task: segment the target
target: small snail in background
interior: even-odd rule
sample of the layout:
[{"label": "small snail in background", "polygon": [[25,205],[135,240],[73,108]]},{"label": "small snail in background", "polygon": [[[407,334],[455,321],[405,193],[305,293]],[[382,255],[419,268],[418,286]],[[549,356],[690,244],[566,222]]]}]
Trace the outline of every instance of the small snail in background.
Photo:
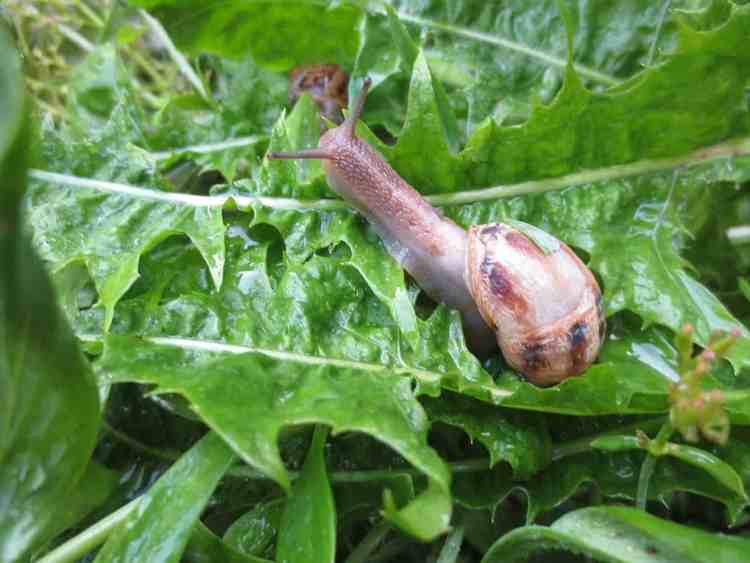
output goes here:
[{"label": "small snail in background", "polygon": [[[337,124],[341,124],[344,120],[342,111],[348,104],[347,86],[348,82],[348,75],[336,64],[310,64],[295,67],[289,74],[289,102],[292,106],[299,97],[306,93],[310,94],[318,106],[322,115]],[[321,131],[326,129],[325,124],[321,122]]]},{"label": "small snail in background", "polygon": [[485,357],[499,346],[507,362],[536,385],[550,385],[582,372],[596,359],[605,336],[605,322],[601,304],[601,293],[594,275],[565,244],[544,233],[555,244],[548,253],[518,229],[503,223],[472,226],[468,233],[436,210],[392,169],[369,144],[356,137],[355,130],[371,81],[366,79],[349,116],[340,126],[323,133],[318,148],[268,155],[268,159],[321,159],[330,186],[364,215],[382,238],[389,252],[432,298],[461,313],[466,341],[473,353]]}]

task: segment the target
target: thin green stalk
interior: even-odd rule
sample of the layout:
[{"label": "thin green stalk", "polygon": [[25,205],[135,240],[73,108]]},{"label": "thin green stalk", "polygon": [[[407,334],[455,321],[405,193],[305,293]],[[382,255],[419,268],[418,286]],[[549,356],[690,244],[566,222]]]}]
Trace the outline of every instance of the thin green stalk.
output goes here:
[{"label": "thin green stalk", "polygon": [[[349,471],[332,472],[328,475],[331,483],[339,484],[350,483],[357,483],[389,479],[395,474],[408,474],[415,477],[423,475],[420,471],[412,467],[404,467],[393,469]],[[478,472],[489,469],[489,458],[476,458],[447,463],[454,474]],[[265,480],[271,479],[267,475],[246,465],[237,465],[227,470],[227,475],[244,479]],[[299,472],[289,471],[290,480],[298,479]]]},{"label": "thin green stalk", "polygon": [[650,450],[647,450],[647,456],[642,465],[639,476],[636,498],[636,507],[645,511],[648,498],[648,489],[658,456],[650,452],[659,452],[664,449],[668,440],[674,431],[674,429],[668,417],[651,444]]},{"label": "thin green stalk", "polygon": [[35,563],[68,563],[79,559],[105,542],[114,529],[126,520],[129,515],[136,509],[142,498],[138,497],[111,514],[62,544],[39,559]]},{"label": "thin green stalk", "polygon": [[181,454],[164,451],[148,446],[115,428],[105,421],[102,421],[102,425],[106,432],[119,441],[124,443],[134,449],[155,457],[168,461],[176,461]]},{"label": "thin green stalk", "polygon": [[[496,35],[477,31],[469,28],[421,17],[403,12],[398,12],[397,16],[403,21],[431,28],[454,35],[504,48],[541,61],[545,64],[558,67],[564,69],[568,63],[566,59],[509,39],[503,38]],[[603,72],[575,63],[574,67],[578,73],[586,78],[612,87],[620,83],[618,79]]]},{"label": "thin green stalk", "polygon": [[[599,182],[610,181],[638,175],[668,171],[681,167],[691,167],[715,161],[750,155],[750,136],[728,141],[694,151],[681,157],[653,160],[645,160],[575,173],[564,176],[509,185],[431,195],[425,198],[434,205],[441,206],[462,205],[528,194],[536,194]],[[91,179],[39,170],[30,170],[30,176],[40,181],[94,189],[107,193],[123,193],[135,198],[151,199],[200,207],[219,207],[223,209],[232,209],[236,206],[243,210],[258,204],[268,208],[304,210],[309,209],[321,210],[348,209],[348,203],[338,199],[303,200],[292,198],[257,196],[204,196],[158,191],[125,184]],[[230,145],[232,140],[226,140],[225,144]]]},{"label": "thin green stalk", "polygon": [[60,33],[77,46],[84,51],[88,53],[94,50],[95,46],[86,38],[77,31],[61,22],[57,22],[57,26]]},{"label": "thin green stalk", "polygon": [[156,38],[166,50],[180,71],[205,101],[211,101],[211,98],[206,90],[205,86],[201,79],[192,67],[186,57],[176,48],[169,35],[159,21],[144,10],[140,9],[138,12]]},{"label": "thin green stalk", "polygon": [[646,65],[647,67],[652,65],[656,54],[657,48],[658,40],[662,32],[667,13],[668,13],[671,2],[671,0],[664,0],[657,24],[653,39],[647,58]]},{"label": "thin green stalk", "polygon": [[645,511],[648,498],[648,488],[656,463],[657,457],[649,453],[648,453],[641,466],[637,488],[636,499],[636,507],[641,510]]},{"label": "thin green stalk", "polygon": [[148,58],[143,56],[136,49],[123,49],[124,53],[134,61],[155,84],[159,91],[168,92],[172,86],[172,85],[165,80],[157,68],[152,64]]},{"label": "thin green stalk", "polygon": [[386,521],[382,521],[370,530],[370,531],[355,549],[350,554],[345,561],[345,563],[364,563],[369,560],[369,557],[389,532],[391,528],[390,524]]},{"label": "thin green stalk", "polygon": [[463,526],[457,526],[447,538],[441,550],[440,554],[436,563],[455,563],[459,555],[463,543],[464,531]]},{"label": "thin green stalk", "polygon": [[105,23],[83,0],[79,0],[81,1],[76,2],[76,6],[89,21],[96,27],[101,29],[105,27]]},{"label": "thin green stalk", "polygon": [[615,428],[594,436],[588,436],[559,444],[553,447],[551,458],[554,461],[591,450],[590,443],[596,438],[608,435],[626,435],[634,433],[637,430],[641,430],[647,433],[655,432],[661,428],[665,422],[666,414],[649,419],[636,422]]},{"label": "thin green stalk", "polygon": [[20,47],[25,59],[27,59],[30,57],[31,53],[23,28],[16,14],[10,9],[9,15],[13,23],[17,38],[18,38],[18,43]]}]

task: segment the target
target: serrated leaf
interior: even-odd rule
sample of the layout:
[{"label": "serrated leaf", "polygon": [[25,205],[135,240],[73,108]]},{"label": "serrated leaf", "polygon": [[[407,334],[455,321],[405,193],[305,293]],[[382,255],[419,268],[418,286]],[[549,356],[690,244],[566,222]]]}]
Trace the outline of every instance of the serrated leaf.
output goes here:
[{"label": "serrated leaf", "polygon": [[[426,321],[418,321],[420,338],[414,351],[406,350],[385,306],[375,303],[365,281],[351,268],[342,268],[342,259],[314,256],[303,262],[281,263],[268,270],[268,245],[238,222],[229,227],[228,258],[225,286],[217,293],[204,283],[209,275],[198,252],[177,241],[143,263],[144,286],[153,288],[150,292],[121,302],[113,331],[157,336],[167,335],[313,355],[335,361],[349,359],[415,376],[426,393],[434,394],[438,384],[488,402],[527,409],[589,415],[609,413],[666,412],[669,383],[677,377],[674,369],[675,355],[667,339],[654,334],[639,334],[637,328],[613,331],[613,338],[606,344],[599,362],[584,377],[571,379],[552,389],[543,389],[524,382],[507,372],[494,383],[465,347],[457,315],[439,309]],[[100,316],[94,311],[84,311],[79,320],[79,332],[97,334]],[[320,227],[315,214],[310,214],[311,226]],[[297,223],[298,212],[288,215]]]},{"label": "serrated leaf", "polygon": [[[635,189],[627,180],[619,180],[622,170],[613,168],[609,177],[605,168],[602,174],[583,174],[581,178],[599,178],[601,183],[562,192],[537,195],[532,198],[496,203],[481,203],[485,196],[479,193],[475,204],[447,210],[461,223],[467,225],[513,217],[535,223],[570,243],[593,253],[593,266],[603,274],[610,313],[627,307],[648,320],[658,320],[674,329],[686,320],[698,321],[698,334],[704,341],[711,330],[736,324],[719,303],[681,271],[671,269],[683,264],[675,250],[664,236],[681,228],[672,216],[670,190],[661,178],[654,181],[658,190],[643,174],[656,170],[650,161],[642,161],[633,165],[630,173],[638,178]],[[412,127],[415,132],[427,122],[433,123],[436,132],[442,130],[435,111],[419,111],[435,106],[435,92],[428,72],[416,72],[413,82],[414,94],[410,108],[421,125]],[[399,316],[399,312],[410,310],[403,305],[405,294],[392,284],[387,292],[373,282],[371,286],[386,302],[414,347],[416,333],[410,329],[411,319]],[[635,269],[629,267],[629,258],[622,257],[631,247],[623,244],[623,235],[611,236],[613,216],[622,215],[620,219],[624,233],[633,237],[633,246],[641,245],[642,265]],[[691,157],[681,158],[673,163],[665,162],[662,169],[667,175],[675,166],[693,163],[700,166],[714,153],[696,153]],[[447,168],[423,167],[421,174],[429,175],[440,168],[442,175],[457,173],[457,165],[448,154],[444,160]],[[673,297],[665,301],[653,279],[671,283]],[[666,64],[643,74],[665,81],[670,70]],[[559,117],[565,112],[555,106],[538,111]],[[744,13],[736,10],[728,25],[737,26]],[[514,393],[516,384],[509,380],[506,389],[506,396]],[[631,229],[633,218],[640,222],[642,216],[646,225]],[[574,389],[588,384],[579,380],[568,384]],[[736,149],[727,144],[724,155],[731,156]],[[399,144],[389,152],[394,159],[399,153]],[[618,403],[628,402],[627,389],[621,389],[625,396]],[[452,194],[446,194],[442,201],[452,203]],[[372,279],[373,269],[360,270]],[[616,186],[609,189],[602,187],[608,180]],[[631,217],[621,212],[623,208],[633,210]],[[313,245],[304,249],[303,255],[310,255]],[[409,139],[409,122],[402,138]],[[307,240],[300,239],[293,244],[307,245]],[[505,404],[527,405],[527,400]],[[429,151],[439,158],[441,150]],[[725,172],[718,170],[716,177],[724,177]],[[730,71],[736,61],[728,60]],[[628,98],[620,91],[618,100]],[[645,197],[652,197],[652,202],[644,202]],[[531,121],[521,129],[532,127]],[[485,399],[489,394],[477,392]],[[687,58],[686,52],[676,58]],[[607,257],[598,263],[599,255]],[[510,130],[498,134],[512,134]],[[315,201],[309,207],[317,208]]]},{"label": "serrated leaf", "polygon": [[[114,336],[108,339],[99,369],[100,377],[109,382],[128,381],[156,383],[160,392],[176,392],[188,398],[197,414],[227,441],[243,459],[288,489],[289,477],[281,460],[276,443],[281,427],[297,424],[315,422],[331,425],[334,432],[359,431],[372,435],[393,448],[429,477],[430,487],[412,503],[399,511],[397,523],[424,540],[430,539],[446,530],[450,514],[449,486],[450,476],[442,461],[426,442],[428,422],[412,392],[409,380],[384,370],[369,370],[350,364],[331,365],[324,361],[293,354],[276,357],[258,353],[232,354],[241,350],[183,342],[183,346],[161,345],[134,338]],[[420,510],[427,504],[435,511],[428,522],[420,521]]]},{"label": "serrated leaf", "polygon": [[[668,344],[664,350],[653,344],[650,336],[641,336],[631,330],[619,335],[605,346],[601,361],[582,378],[574,378],[553,389],[540,389],[507,372],[494,383],[465,346],[458,316],[440,307],[427,321],[418,320],[419,336],[415,350],[406,349],[386,307],[374,300],[367,285],[355,270],[341,267],[347,259],[313,256],[305,261],[278,264],[269,269],[269,245],[238,222],[229,227],[228,256],[225,283],[220,293],[205,285],[208,273],[197,251],[176,241],[143,263],[144,285],[152,290],[121,302],[113,332],[196,339],[275,351],[285,351],[311,355],[336,364],[342,360],[360,361],[375,369],[386,369],[416,378],[423,393],[437,394],[439,385],[493,403],[535,410],[592,415],[617,412],[664,412],[671,373],[663,368],[673,361]],[[100,315],[95,311],[84,311],[79,318],[78,332],[97,334]]]},{"label": "serrated leaf", "polygon": [[[399,16],[418,36],[420,31],[430,60],[438,61],[443,68],[439,73],[440,78],[464,90],[468,105],[468,117],[471,129],[491,114],[499,121],[517,122],[527,116],[535,100],[548,101],[557,91],[563,78],[567,55],[565,26],[557,3],[553,0],[529,3],[521,0],[494,4],[454,3],[442,1],[429,3],[393,2]],[[676,23],[663,4],[645,1],[627,3],[599,3],[595,7],[585,2],[565,2],[579,26],[575,37],[573,58],[578,72],[595,89],[602,89],[616,84],[658,60],[660,49],[672,47]],[[619,22],[616,26],[604,25],[600,22]],[[671,2],[673,9],[680,3]]]},{"label": "serrated leaf", "polygon": [[[204,205],[184,205],[181,201],[171,202],[160,201],[158,193],[143,189],[124,193],[104,195],[96,189],[96,182],[86,187],[68,187],[66,177],[41,173],[33,175],[35,182],[29,197],[30,222],[41,227],[38,232],[47,234],[44,238],[37,237],[37,245],[54,272],[76,263],[84,264],[98,289],[99,303],[105,310],[103,330],[109,329],[116,304],[138,278],[138,265],[141,255],[171,235],[186,234],[199,249],[210,267],[211,277],[216,287],[221,286],[224,266],[224,227],[220,209]],[[61,227],[54,231],[45,230],[41,225],[55,224]],[[83,232],[87,233],[83,238],[76,235]]]},{"label": "serrated leaf", "polygon": [[425,399],[423,403],[431,419],[458,427],[465,431],[471,439],[479,441],[489,451],[491,467],[502,461],[508,462],[513,469],[514,479],[527,479],[543,468],[550,460],[550,439],[543,421],[539,418],[527,414],[523,415],[504,409],[480,403],[458,395],[444,393],[441,397],[434,399]]},{"label": "serrated leaf", "polygon": [[[506,467],[497,466],[494,470],[455,476],[454,493],[458,502],[468,507],[496,509],[513,491],[521,492],[527,499],[526,522],[534,522],[540,515],[557,507],[570,498],[586,483],[594,483],[602,495],[621,500],[635,501],[638,476],[645,454],[639,450],[615,453],[587,452],[553,462],[549,467],[526,482],[513,482],[511,474]],[[685,491],[716,500],[725,505],[730,523],[735,522],[748,502],[744,495],[723,484],[702,468],[690,466],[679,460],[661,456],[658,461],[648,491],[649,499],[666,499],[673,491]],[[734,443],[732,448],[721,450],[721,455],[728,459],[733,473],[747,476],[748,462],[744,456],[748,447],[743,443]]]},{"label": "serrated leaf", "polygon": [[[27,200],[29,221],[36,230],[35,243],[54,274],[77,264],[85,266],[97,289],[100,306],[104,308],[103,331],[109,330],[116,304],[138,278],[138,263],[141,255],[166,238],[178,234],[186,234],[201,251],[210,267],[212,280],[217,287],[221,286],[224,258],[222,210],[205,205],[180,205],[191,200],[190,196],[177,197],[175,203],[166,205],[160,200],[158,191],[166,188],[167,184],[157,171],[156,161],[149,153],[133,144],[146,145],[143,117],[130,92],[127,80],[119,78],[124,72],[112,48],[104,46],[86,59],[77,88],[87,90],[105,88],[108,112],[89,118],[74,117],[71,126],[60,131],[46,129],[43,147],[46,171],[32,171],[33,182]],[[102,195],[96,188],[112,181],[130,182],[150,188]],[[68,175],[81,175],[87,179],[82,186],[68,180]],[[108,70],[100,77],[90,77],[103,66]],[[45,225],[56,225],[56,230],[46,230]],[[49,174],[50,169],[65,176]]]}]

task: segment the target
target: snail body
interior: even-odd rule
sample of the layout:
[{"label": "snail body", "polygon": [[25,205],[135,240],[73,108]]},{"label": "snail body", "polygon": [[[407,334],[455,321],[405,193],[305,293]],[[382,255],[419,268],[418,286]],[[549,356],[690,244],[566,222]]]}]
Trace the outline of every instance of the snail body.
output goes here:
[{"label": "snail body", "polygon": [[284,153],[269,153],[268,159],[321,158],[330,187],[367,218],[384,242],[389,252],[430,297],[461,313],[466,341],[471,351],[485,357],[500,347],[507,362],[535,384],[548,385],[582,372],[595,360],[604,337],[605,324],[601,306],[601,292],[592,273],[565,244],[560,241],[555,251],[546,254],[522,232],[506,224],[472,226],[468,232],[443,216],[392,169],[372,147],[355,135],[355,125],[361,113],[370,82],[368,78],[355,102],[353,110],[343,124],[324,133],[317,148]]}]

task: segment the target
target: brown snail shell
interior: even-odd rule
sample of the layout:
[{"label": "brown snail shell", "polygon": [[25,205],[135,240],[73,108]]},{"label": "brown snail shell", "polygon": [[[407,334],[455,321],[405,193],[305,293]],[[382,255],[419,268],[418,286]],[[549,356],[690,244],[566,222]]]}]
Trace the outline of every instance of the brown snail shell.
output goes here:
[{"label": "brown snail shell", "polygon": [[599,286],[592,273],[568,246],[558,241],[557,249],[547,254],[523,233],[509,225],[499,224],[477,225],[469,228],[466,272],[467,284],[485,322],[496,331],[497,341],[507,362],[537,385],[550,385],[582,372],[596,359],[603,341],[606,327]]}]

